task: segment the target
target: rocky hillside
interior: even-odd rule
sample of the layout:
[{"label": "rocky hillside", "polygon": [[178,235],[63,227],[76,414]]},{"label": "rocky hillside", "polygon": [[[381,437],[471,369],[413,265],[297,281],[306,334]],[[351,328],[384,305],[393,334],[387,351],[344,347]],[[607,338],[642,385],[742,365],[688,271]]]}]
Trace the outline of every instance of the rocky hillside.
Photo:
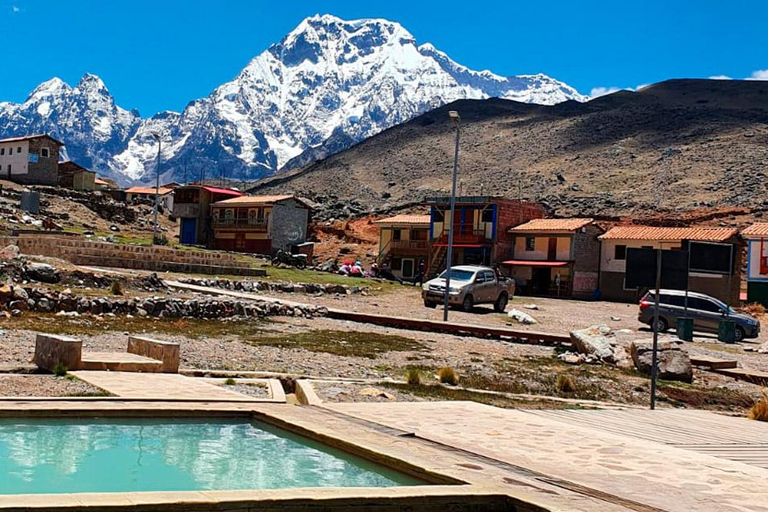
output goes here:
[{"label": "rocky hillside", "polygon": [[450,188],[454,135],[447,111],[457,109],[461,116],[460,193],[480,195],[499,194],[541,201],[556,215],[643,216],[649,213],[733,206],[768,208],[768,81],[670,80],[633,92],[623,91],[582,103],[571,101],[551,106],[532,105],[498,99],[457,101],[388,130],[345,151],[289,174],[259,182],[258,193],[293,191],[319,202],[319,217],[339,217],[415,203],[432,194],[445,194]]}]

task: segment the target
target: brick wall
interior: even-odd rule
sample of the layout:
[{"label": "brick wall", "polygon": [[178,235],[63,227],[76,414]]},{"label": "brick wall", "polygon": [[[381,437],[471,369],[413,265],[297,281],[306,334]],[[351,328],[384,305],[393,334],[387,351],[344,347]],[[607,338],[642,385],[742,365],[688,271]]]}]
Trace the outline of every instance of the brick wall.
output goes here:
[{"label": "brick wall", "polygon": [[514,237],[507,232],[509,228],[523,223],[533,219],[543,218],[547,215],[543,207],[537,203],[525,202],[507,199],[495,199],[494,202],[497,206],[497,215],[496,238],[492,255],[492,259],[496,262],[502,261],[508,259],[512,259],[514,251]]}]

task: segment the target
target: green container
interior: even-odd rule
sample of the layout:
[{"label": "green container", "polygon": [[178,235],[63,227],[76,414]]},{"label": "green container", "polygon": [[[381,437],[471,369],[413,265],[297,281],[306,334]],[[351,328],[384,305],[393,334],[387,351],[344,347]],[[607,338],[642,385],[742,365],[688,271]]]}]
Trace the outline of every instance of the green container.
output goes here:
[{"label": "green container", "polygon": [[735,343],[735,332],[736,324],[732,321],[723,320],[719,322],[718,336],[718,340],[722,342],[729,343]]},{"label": "green container", "polygon": [[678,318],[677,321],[676,330],[678,338],[684,341],[693,341],[693,327],[694,323],[692,318]]}]

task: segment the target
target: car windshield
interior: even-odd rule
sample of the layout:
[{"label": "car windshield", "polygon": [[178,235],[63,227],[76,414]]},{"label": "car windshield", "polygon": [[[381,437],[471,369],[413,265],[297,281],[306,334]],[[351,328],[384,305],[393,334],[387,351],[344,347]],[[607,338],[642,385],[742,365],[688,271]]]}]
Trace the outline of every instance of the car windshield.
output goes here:
[{"label": "car windshield", "polygon": [[[465,270],[451,269],[450,274],[450,279],[453,281],[470,281],[474,274],[474,272]],[[440,274],[439,278],[446,279],[447,273],[448,272],[444,271]]]}]

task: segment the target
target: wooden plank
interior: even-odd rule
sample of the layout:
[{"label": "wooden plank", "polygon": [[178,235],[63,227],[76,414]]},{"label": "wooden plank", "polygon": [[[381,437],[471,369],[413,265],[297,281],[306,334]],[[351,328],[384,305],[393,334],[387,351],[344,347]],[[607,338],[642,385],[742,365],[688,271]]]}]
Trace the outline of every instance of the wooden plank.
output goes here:
[{"label": "wooden plank", "polygon": [[763,386],[768,385],[768,372],[763,372],[752,370],[737,368],[733,368],[731,369],[720,369],[712,370],[713,372],[740,380]]},{"label": "wooden plank", "polygon": [[727,360],[701,355],[697,355],[695,356],[690,356],[691,364],[694,366],[709,369],[722,369],[737,368],[738,364],[737,360]]}]

